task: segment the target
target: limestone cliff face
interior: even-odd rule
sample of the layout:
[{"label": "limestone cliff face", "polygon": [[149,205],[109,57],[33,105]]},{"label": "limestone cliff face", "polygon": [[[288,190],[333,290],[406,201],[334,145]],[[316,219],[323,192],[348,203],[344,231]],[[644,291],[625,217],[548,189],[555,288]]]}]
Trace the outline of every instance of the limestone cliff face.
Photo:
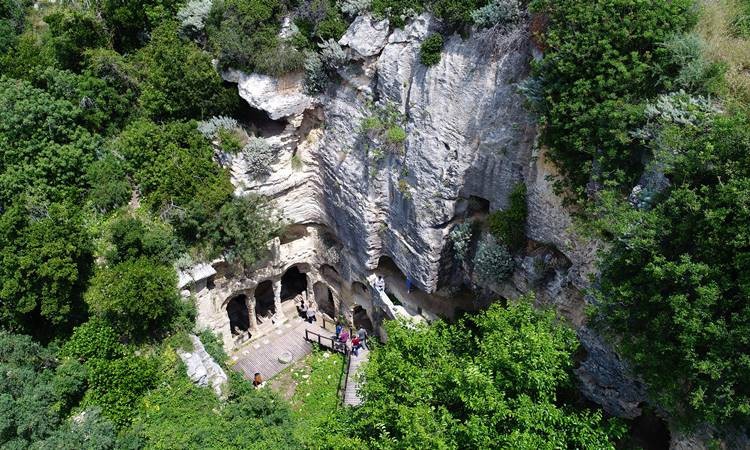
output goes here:
[{"label": "limestone cliff face", "polygon": [[[526,234],[539,251],[520,257],[512,281],[503,286],[482,286],[485,296],[513,297],[534,290],[540,302],[554,304],[578,330],[587,353],[577,370],[584,394],[614,415],[631,418],[640,414],[639,404],[646,399],[643,387],[628,377],[625,365],[585,324],[583,291],[587,288],[598,244],[581,239],[572,229],[571,217],[554,194],[548,176],[555,173],[536,146],[536,119],[526,110],[518,86],[527,76],[534,49],[524,25],[507,33],[475,33],[466,39],[454,34],[446,40],[439,64],[428,68],[419,62],[420,43],[440,26],[428,15],[421,15],[403,29],[391,30],[386,22],[363,16],[356,19],[340,42],[350,57],[346,65],[339,70],[340,78],[316,99],[303,94],[300,77],[278,80],[232,72],[224,77],[238,83],[240,95],[253,107],[267,112],[270,118],[284,121],[285,131],[267,139],[279,153],[270,176],[259,179],[248,176],[241,156],[229,162],[238,194],[251,191],[270,196],[290,223],[323,225],[340,242],[341,256],[338,268],[346,282],[364,281],[386,256],[422,291],[433,296],[432,312],[452,316],[450,288],[457,280],[448,235],[455,224],[474,211],[482,214],[506,208],[511,190],[520,181],[527,185],[529,213]],[[403,151],[376,155],[377,142],[373,143],[362,130],[362,121],[384,106],[397,111],[407,133]],[[534,275],[534,258],[544,257],[545,253],[566,261],[544,277]]]}]

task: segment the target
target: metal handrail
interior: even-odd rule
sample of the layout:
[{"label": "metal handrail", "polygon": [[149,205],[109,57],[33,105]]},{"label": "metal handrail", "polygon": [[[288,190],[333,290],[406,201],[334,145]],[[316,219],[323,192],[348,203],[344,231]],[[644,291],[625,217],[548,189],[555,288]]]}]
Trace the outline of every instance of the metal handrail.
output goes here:
[{"label": "metal handrail", "polygon": [[[346,345],[336,345],[337,341],[335,337],[324,336],[311,330],[305,329],[305,339],[311,342],[317,342],[318,345],[328,347],[335,351],[339,352],[345,355],[350,354]],[[323,344],[324,340],[330,341],[330,344]],[[309,337],[313,334],[313,338]]]},{"label": "metal handrail", "polygon": [[350,370],[351,362],[351,353],[347,353],[346,358],[346,363],[344,368],[345,372],[344,385],[342,390],[341,399],[341,404],[345,403],[346,392],[348,387]]}]

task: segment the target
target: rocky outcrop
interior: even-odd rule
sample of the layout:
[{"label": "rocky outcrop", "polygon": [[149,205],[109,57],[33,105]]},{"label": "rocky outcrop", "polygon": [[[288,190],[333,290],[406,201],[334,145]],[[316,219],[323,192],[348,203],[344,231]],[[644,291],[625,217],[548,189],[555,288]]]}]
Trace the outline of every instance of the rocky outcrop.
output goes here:
[{"label": "rocky outcrop", "polygon": [[304,93],[303,78],[302,74],[293,74],[278,78],[254,73],[248,74],[238,70],[228,70],[222,73],[224,80],[237,84],[240,96],[253,108],[266,112],[271,120],[277,120],[299,115],[313,106],[313,98]]},{"label": "rocky outcrop", "polygon": [[377,21],[370,14],[358,16],[353,23],[339,41],[340,46],[348,47],[354,51],[358,57],[371,57],[379,54],[387,42],[389,34],[389,24],[388,20],[383,20]]},{"label": "rocky outcrop", "polygon": [[193,352],[187,352],[178,350],[178,354],[186,366],[187,374],[190,379],[197,384],[204,387],[211,386],[218,397],[223,395],[223,387],[228,382],[228,377],[224,371],[213,359],[206,351],[202,343],[198,337],[194,335],[190,335],[190,339],[193,345]]}]

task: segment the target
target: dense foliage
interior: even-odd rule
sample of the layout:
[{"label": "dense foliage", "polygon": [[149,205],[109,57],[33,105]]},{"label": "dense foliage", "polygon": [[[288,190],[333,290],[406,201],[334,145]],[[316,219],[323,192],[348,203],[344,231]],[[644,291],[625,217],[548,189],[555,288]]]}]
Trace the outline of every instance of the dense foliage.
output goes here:
[{"label": "dense foliage", "polygon": [[526,242],[525,230],[528,211],[526,196],[526,185],[523,183],[518,183],[511,192],[510,199],[510,203],[507,209],[494,212],[488,217],[488,222],[491,232],[498,240],[506,245],[512,250],[516,251],[521,249],[525,246]]},{"label": "dense foliage", "polygon": [[347,447],[408,448],[588,448],[595,449],[612,448],[623,430],[616,424],[603,420],[600,413],[576,409],[561,402],[563,392],[570,387],[571,353],[575,350],[576,341],[572,331],[557,323],[552,312],[537,312],[527,300],[504,307],[495,305],[485,312],[451,325],[440,322],[428,326],[391,322],[386,325],[388,341],[371,353],[362,393],[365,401],[360,408],[341,415],[339,425],[331,424],[343,436],[353,436]]},{"label": "dense foliage", "polygon": [[587,188],[594,190],[604,184],[620,186],[632,183],[641,172],[643,151],[629,133],[642,124],[645,101],[671,88],[679,67],[672,62],[668,49],[661,44],[676,33],[682,32],[695,23],[694,0],[609,0],[579,1],[533,0],[530,8],[547,19],[547,27],[539,37],[546,54],[535,70],[542,87],[533,94],[542,115],[544,145],[548,146],[548,154],[558,165],[565,176],[565,183],[572,187],[575,195],[582,196]]},{"label": "dense foliage", "polygon": [[422,42],[420,50],[420,61],[426,66],[432,66],[440,62],[441,57],[441,53],[444,45],[444,41],[442,35],[436,33],[429,36]]}]

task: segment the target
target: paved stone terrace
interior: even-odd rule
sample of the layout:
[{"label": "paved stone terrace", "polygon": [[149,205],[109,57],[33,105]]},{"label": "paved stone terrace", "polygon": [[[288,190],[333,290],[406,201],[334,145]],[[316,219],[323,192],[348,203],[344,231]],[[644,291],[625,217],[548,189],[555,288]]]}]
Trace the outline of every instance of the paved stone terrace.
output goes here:
[{"label": "paved stone terrace", "polygon": [[[305,340],[305,330],[308,329],[324,336],[332,336],[335,332],[321,328],[322,323],[319,317],[317,322],[310,324],[297,317],[291,319],[267,335],[248,343],[231,356],[231,360],[235,363],[233,368],[242,372],[247,379],[251,379],[257,371],[261,374],[264,380],[268,380],[296,361],[301,359],[312,352],[312,344]],[[286,352],[291,355],[291,360],[286,363],[279,362],[279,357]]]}]

